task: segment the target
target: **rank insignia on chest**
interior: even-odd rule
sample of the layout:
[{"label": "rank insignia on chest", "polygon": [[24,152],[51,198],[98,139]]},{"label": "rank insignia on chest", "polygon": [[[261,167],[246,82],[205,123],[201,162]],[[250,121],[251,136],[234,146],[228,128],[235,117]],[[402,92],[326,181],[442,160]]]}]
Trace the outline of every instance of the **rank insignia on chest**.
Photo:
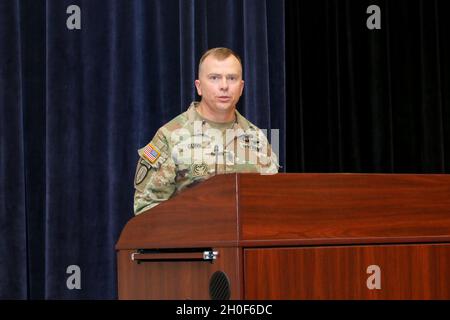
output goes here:
[{"label": "rank insignia on chest", "polygon": [[143,153],[143,154],[152,164],[156,162],[160,155],[160,152],[151,144],[149,144],[144,148]]}]

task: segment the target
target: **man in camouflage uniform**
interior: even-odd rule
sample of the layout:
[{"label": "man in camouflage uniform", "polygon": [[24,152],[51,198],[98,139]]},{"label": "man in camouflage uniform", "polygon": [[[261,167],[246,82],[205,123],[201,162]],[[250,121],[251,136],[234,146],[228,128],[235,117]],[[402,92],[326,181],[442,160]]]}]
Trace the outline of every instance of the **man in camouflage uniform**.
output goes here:
[{"label": "man in camouflage uniform", "polygon": [[255,172],[263,174],[274,174],[278,172],[277,156],[272,150],[263,132],[242,116],[235,108],[243,90],[242,67],[239,57],[228,48],[216,48],[207,51],[199,62],[199,79],[195,81],[198,94],[202,97],[200,102],[193,102],[187,110],[160,128],[149,144],[138,151],[140,158],[136,169],[135,182],[134,213],[138,214],[153,207],[189,186],[204,180],[214,175],[238,172]]}]

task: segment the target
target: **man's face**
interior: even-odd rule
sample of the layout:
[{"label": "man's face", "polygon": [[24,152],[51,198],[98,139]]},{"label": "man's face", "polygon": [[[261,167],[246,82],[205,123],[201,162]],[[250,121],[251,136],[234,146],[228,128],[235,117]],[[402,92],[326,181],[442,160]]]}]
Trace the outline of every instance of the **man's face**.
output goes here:
[{"label": "man's face", "polygon": [[202,97],[202,102],[209,112],[217,114],[221,114],[230,112],[230,110],[234,110],[239,99],[243,92],[244,82],[242,79],[242,69],[240,64],[236,57],[230,55],[229,57],[223,60],[219,60],[212,56],[206,57],[200,68],[199,75],[199,79],[195,81],[198,94]]}]

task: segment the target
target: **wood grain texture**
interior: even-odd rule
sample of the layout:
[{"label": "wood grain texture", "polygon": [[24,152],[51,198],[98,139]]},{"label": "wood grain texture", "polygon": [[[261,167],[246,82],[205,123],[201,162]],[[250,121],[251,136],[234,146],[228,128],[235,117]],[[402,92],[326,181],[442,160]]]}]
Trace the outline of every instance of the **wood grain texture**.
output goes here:
[{"label": "wood grain texture", "polygon": [[[245,299],[450,299],[450,244],[444,245],[406,245],[352,246],[330,247],[255,249],[246,249],[244,253],[245,275]],[[375,289],[369,290],[366,283],[369,275],[366,268],[371,265],[378,265],[381,270],[381,289]]]},{"label": "wood grain texture", "polygon": [[[217,270],[224,270],[232,281],[232,299],[265,299],[450,299],[450,282],[444,270],[449,266],[450,224],[450,175],[378,174],[281,174],[266,176],[255,174],[230,174],[217,176],[186,190],[172,199],[130,220],[124,228],[117,244],[118,262],[119,298],[124,299],[208,299],[207,284],[212,273]],[[136,263],[130,260],[130,255],[135,249],[196,248],[222,248],[221,257],[215,263],[178,261]],[[369,264],[379,264],[382,269],[383,288],[380,292],[364,290],[367,276],[364,272]]]},{"label": "wood grain texture", "polygon": [[235,246],[237,241],[236,174],[220,175],[188,189],[169,200],[131,219],[123,229],[119,240],[116,245],[116,249],[155,248],[169,248],[215,246]]},{"label": "wood grain texture", "polygon": [[375,174],[279,174],[274,176],[244,175],[239,176],[239,200],[241,239],[247,241],[244,245],[270,245],[270,241],[277,241],[272,245],[281,245],[283,239],[287,244],[302,243],[330,244],[347,243],[404,242],[407,237],[409,242],[427,242],[449,240],[450,230],[450,175]]},{"label": "wood grain texture", "polygon": [[220,253],[214,263],[194,261],[185,262],[181,261],[155,262],[143,262],[139,263],[131,260],[131,255],[134,250],[120,250],[118,254],[118,285],[119,299],[127,300],[130,299],[175,299],[179,300],[192,299],[196,299],[209,300],[209,282],[211,277],[214,272],[219,270],[226,273],[231,283],[231,299],[242,299],[241,277],[239,268],[240,262],[240,256],[237,248],[214,248]]}]

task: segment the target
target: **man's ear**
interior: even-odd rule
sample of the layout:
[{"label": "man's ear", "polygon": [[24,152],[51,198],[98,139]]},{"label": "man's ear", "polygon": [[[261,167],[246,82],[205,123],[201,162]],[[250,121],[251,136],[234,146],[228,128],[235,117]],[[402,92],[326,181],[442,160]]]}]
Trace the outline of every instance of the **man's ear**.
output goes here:
[{"label": "man's ear", "polygon": [[201,89],[200,80],[196,79],[198,80],[194,80],[196,81],[194,82],[197,90],[198,95],[201,96],[202,96],[201,91]]},{"label": "man's ear", "polygon": [[240,97],[242,95],[245,83],[244,80],[241,80],[241,84]]}]

